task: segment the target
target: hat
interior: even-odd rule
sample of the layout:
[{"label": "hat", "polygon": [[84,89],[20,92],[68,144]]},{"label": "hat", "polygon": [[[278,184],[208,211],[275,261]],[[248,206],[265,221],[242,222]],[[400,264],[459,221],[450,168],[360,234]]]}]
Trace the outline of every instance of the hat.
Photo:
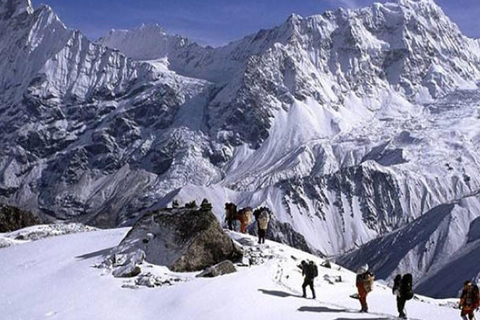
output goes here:
[{"label": "hat", "polygon": [[368,264],[366,264],[362,266],[357,270],[357,274],[362,274],[368,271],[369,269],[369,268]]}]

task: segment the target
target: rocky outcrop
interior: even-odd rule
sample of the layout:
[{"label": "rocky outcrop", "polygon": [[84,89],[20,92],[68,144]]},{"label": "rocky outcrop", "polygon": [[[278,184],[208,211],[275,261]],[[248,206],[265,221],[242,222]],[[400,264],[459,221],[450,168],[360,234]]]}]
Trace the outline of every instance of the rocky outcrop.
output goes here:
[{"label": "rocky outcrop", "polygon": [[108,258],[103,265],[104,267],[108,267],[113,269],[112,274],[114,277],[121,278],[129,278],[137,276],[141,273],[141,269],[139,265],[142,264],[145,259],[145,252],[141,250],[137,250],[126,254],[122,253],[117,253],[110,256]]},{"label": "rocky outcrop", "polygon": [[39,219],[36,216],[29,212],[23,211],[17,208],[5,205],[0,204],[0,233],[13,231],[41,223]]},{"label": "rocky outcrop", "polygon": [[141,273],[141,269],[140,267],[133,264],[127,264],[127,265],[116,268],[113,272],[114,277],[121,278],[129,278],[134,277],[140,274]]},{"label": "rocky outcrop", "polygon": [[216,277],[222,275],[233,273],[237,271],[234,265],[231,261],[227,260],[224,261],[216,265],[209,267],[199,274],[198,273],[197,277]]},{"label": "rocky outcrop", "polygon": [[[293,247],[306,252],[323,256],[324,254],[318,250],[314,249],[308,244],[303,235],[296,231],[294,229],[290,223],[283,223],[275,219],[273,219],[269,222],[266,237],[266,239],[289,245]],[[250,225],[248,229],[248,233],[253,235],[258,236],[258,230],[257,223],[256,221]]]},{"label": "rocky outcrop", "polygon": [[183,272],[199,271],[227,260],[234,261],[240,260],[243,254],[241,250],[226,233],[225,234],[216,218],[208,207],[203,206],[199,209],[195,208],[184,208],[164,209],[149,213],[137,222],[120,244],[116,251],[123,254],[128,254],[145,251],[145,260],[150,263],[169,267],[172,271]]}]

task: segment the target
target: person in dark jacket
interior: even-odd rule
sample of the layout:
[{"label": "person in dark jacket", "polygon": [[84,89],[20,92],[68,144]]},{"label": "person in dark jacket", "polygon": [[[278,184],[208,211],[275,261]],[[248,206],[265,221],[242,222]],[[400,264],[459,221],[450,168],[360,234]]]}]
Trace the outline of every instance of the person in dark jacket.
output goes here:
[{"label": "person in dark jacket", "polygon": [[470,320],[475,319],[474,315],[474,311],[478,309],[480,305],[479,290],[478,286],[471,283],[473,282],[466,280],[464,285],[460,299],[459,307],[461,308],[461,316],[463,320]]},{"label": "person in dark jacket", "polygon": [[314,280],[317,275],[318,275],[318,271],[317,266],[313,263],[315,262],[311,261],[308,263],[302,259],[301,264],[302,274],[304,277],[304,281],[302,285],[303,294],[302,298],[306,298],[306,288],[308,285],[311,289],[313,298],[314,300],[316,297],[314,287]]},{"label": "person in dark jacket", "polygon": [[253,213],[253,214],[256,220],[258,229],[258,243],[260,244],[264,244],[269,222],[271,217],[271,212],[269,208],[265,207],[263,207],[256,209]]},{"label": "person in dark jacket", "polygon": [[413,278],[411,274],[407,274],[403,275],[398,274],[394,280],[394,285],[392,290],[394,295],[396,295],[397,299],[397,309],[399,313],[399,318],[405,319],[407,318],[406,314],[404,310],[407,299],[408,301],[414,296],[412,286]]}]

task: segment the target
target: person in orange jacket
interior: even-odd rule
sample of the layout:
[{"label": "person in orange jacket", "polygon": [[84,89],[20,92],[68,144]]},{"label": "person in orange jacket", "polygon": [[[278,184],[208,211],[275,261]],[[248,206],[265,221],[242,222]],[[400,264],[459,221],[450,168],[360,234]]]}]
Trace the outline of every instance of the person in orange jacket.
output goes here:
[{"label": "person in orange jacket", "polygon": [[461,308],[461,316],[463,320],[470,320],[474,319],[474,311],[478,309],[480,304],[479,299],[479,289],[477,285],[472,285],[472,282],[467,280],[464,285],[460,299],[459,307]]},{"label": "person in orange jacket", "polygon": [[367,295],[371,290],[372,292],[373,286],[374,276],[369,270],[368,263],[358,269],[357,273],[356,282],[361,308],[360,312],[368,312]]}]

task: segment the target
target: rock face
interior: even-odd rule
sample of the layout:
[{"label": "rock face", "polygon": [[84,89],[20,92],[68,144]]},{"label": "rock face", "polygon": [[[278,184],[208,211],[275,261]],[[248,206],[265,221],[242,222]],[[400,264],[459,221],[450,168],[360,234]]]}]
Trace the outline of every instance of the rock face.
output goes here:
[{"label": "rock face", "polygon": [[0,233],[13,231],[41,223],[39,219],[36,216],[29,212],[22,211],[17,208],[4,205],[0,205]]},{"label": "rock face", "polygon": [[169,267],[172,271],[181,272],[199,271],[219,263],[225,260],[238,261],[243,255],[242,251],[222,229],[218,221],[211,211],[207,209],[183,208],[164,209],[147,214],[134,225],[132,229],[122,241],[119,246],[119,250],[124,253],[131,252],[144,251],[146,255],[145,260],[150,263]]},{"label": "rock face", "polygon": [[[267,232],[266,239],[286,244],[303,251],[321,256],[324,254],[320,251],[315,249],[309,246],[303,235],[295,230],[290,223],[283,223],[278,221],[278,220],[274,218],[269,221]],[[248,227],[247,232],[252,235],[258,236],[258,231],[257,222],[255,221]]]}]

